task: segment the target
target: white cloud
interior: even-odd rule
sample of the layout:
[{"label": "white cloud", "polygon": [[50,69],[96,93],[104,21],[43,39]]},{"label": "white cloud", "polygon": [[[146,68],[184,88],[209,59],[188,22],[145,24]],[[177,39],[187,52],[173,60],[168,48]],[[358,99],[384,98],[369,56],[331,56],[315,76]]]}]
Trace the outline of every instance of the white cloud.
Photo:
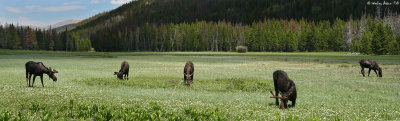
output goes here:
[{"label": "white cloud", "polygon": [[111,0],[110,3],[115,5],[119,5],[130,2],[131,1],[133,0]]},{"label": "white cloud", "polygon": [[91,0],[91,2],[89,3],[95,4],[99,3],[99,0]]},{"label": "white cloud", "polygon": [[7,19],[9,20],[4,19],[4,23],[3,21],[2,24],[9,23],[7,24],[23,25],[34,26],[38,27],[36,26],[41,26],[46,25],[43,22],[32,20],[22,16],[17,17],[19,18],[11,19]]},{"label": "white cloud", "polygon": [[67,11],[81,9],[87,8],[84,6],[71,5],[69,6],[61,6],[49,7],[43,8],[41,9],[47,11],[51,12],[54,12]]},{"label": "white cloud", "polygon": [[36,5],[28,5],[24,7],[27,9],[36,9],[41,7],[37,5]]},{"label": "white cloud", "polygon": [[70,1],[72,2],[67,2],[63,3],[65,6],[70,5],[76,5],[82,3],[79,1]]},{"label": "white cloud", "polygon": [[18,22],[19,20],[20,24],[29,25],[35,25],[36,26],[42,24],[41,22],[28,19],[28,18],[20,16],[18,19]]},{"label": "white cloud", "polygon": [[19,8],[10,7],[6,7],[7,11],[14,13],[22,13],[22,10],[18,9]]}]

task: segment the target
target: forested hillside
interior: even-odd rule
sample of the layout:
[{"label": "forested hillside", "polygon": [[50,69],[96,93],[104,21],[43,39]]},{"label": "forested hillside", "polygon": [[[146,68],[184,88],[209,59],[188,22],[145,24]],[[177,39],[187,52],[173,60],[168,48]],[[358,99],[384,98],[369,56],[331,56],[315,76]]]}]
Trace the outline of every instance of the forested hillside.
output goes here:
[{"label": "forested hillside", "polygon": [[400,40],[399,33],[399,17],[397,13],[400,7],[396,1],[389,1],[391,5],[376,5],[366,0],[235,0],[139,0],[125,4],[114,10],[102,13],[83,21],[60,32],[50,31],[32,30],[35,34],[36,39],[26,39],[32,36],[25,33],[31,31],[25,27],[14,27],[14,25],[0,26],[0,44],[2,48],[19,49],[86,51],[92,50],[99,51],[234,51],[236,46],[242,45],[248,47],[249,51],[283,51],[287,52],[298,51],[349,51],[370,54],[398,54]]}]

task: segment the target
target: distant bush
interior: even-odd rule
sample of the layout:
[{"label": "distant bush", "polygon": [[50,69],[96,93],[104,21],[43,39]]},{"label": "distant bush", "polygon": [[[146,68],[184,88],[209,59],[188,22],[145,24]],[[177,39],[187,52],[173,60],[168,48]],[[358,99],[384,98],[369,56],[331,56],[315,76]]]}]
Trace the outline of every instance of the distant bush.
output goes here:
[{"label": "distant bush", "polygon": [[246,53],[248,50],[247,46],[237,46],[236,49],[238,53]]},{"label": "distant bush", "polygon": [[96,52],[94,48],[91,47],[89,51],[90,52]]}]

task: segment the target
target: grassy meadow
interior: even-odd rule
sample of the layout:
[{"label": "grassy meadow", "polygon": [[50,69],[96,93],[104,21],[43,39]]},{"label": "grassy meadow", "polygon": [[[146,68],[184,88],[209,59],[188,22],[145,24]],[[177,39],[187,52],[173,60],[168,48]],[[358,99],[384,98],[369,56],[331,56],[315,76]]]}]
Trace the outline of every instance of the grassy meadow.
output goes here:
[{"label": "grassy meadow", "polygon": [[[0,50],[0,120],[400,120],[400,56],[391,56],[349,55],[345,52],[284,53],[256,52],[243,53],[227,52],[104,52],[57,52],[10,50]],[[273,90],[272,73],[276,70],[284,70],[295,83],[298,93],[296,107],[282,110],[275,106],[275,100],[270,97],[269,90]],[[41,85],[40,78],[36,78],[34,88],[27,87],[25,76],[25,63],[30,60],[43,62],[45,66],[56,69],[58,81],[54,82],[44,75],[44,89]],[[383,77],[379,79],[373,71],[369,77],[362,77],[358,63],[359,59],[372,59],[378,61],[383,70]],[[190,88],[183,84],[183,68],[186,61],[193,61],[195,67],[193,84]],[[127,61],[130,65],[129,80],[118,80],[112,73],[118,71],[122,61]]]}]

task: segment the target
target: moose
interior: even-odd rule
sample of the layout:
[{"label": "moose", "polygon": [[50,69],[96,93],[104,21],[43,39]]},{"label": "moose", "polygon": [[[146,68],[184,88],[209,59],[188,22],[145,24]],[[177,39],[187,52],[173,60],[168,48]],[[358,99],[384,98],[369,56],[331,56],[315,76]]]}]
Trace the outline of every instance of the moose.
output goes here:
[{"label": "moose", "polygon": [[[364,70],[364,68],[369,68],[368,75],[369,76],[372,68],[373,71],[374,69],[375,74],[376,72],[377,77],[380,76],[378,77],[382,77],[382,71],[377,62],[373,60],[369,60],[363,59],[359,61],[361,68],[361,72],[363,76],[364,77],[365,77]],[[377,72],[378,69],[378,74]]]},{"label": "moose", "polygon": [[[42,87],[44,87],[43,80],[43,73],[47,74],[49,77],[50,78],[55,82],[57,81],[57,76],[56,78],[55,73],[58,73],[58,71],[54,70],[51,69],[51,67],[47,68],[42,62],[37,62],[29,61],[25,64],[26,72],[26,78],[28,87],[33,87],[35,80],[36,76],[40,76],[41,81],[42,85]],[[34,75],[32,85],[30,82],[32,75]]]},{"label": "moose", "polygon": [[121,67],[119,71],[120,72],[114,72],[114,75],[117,75],[117,78],[122,79],[120,80],[124,79],[128,80],[129,72],[129,66],[128,62],[124,61],[123,61],[121,65]]},{"label": "moose", "polygon": [[[292,105],[289,105],[289,107],[295,107],[297,95],[296,87],[294,82],[287,76],[287,73],[281,70],[278,70],[273,73],[274,86],[276,95],[275,96],[271,90],[270,93],[272,94],[271,98],[276,98],[276,106],[279,106],[278,97],[281,101],[280,109],[286,109],[287,107],[288,100],[292,101]],[[282,95],[283,96],[279,97],[279,92]]]},{"label": "moose", "polygon": [[193,83],[194,70],[194,66],[192,62],[191,61],[187,61],[189,62],[186,62],[184,69],[184,81],[187,86],[190,86],[191,83]]}]

